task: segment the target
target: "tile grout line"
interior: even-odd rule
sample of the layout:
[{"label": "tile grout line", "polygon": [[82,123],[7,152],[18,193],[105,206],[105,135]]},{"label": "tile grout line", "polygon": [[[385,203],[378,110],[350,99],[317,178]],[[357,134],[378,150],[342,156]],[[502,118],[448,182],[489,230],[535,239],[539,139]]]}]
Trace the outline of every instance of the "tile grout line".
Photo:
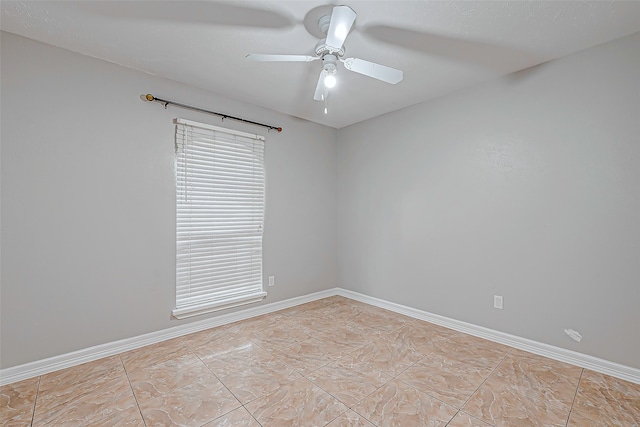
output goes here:
[{"label": "tile grout line", "polygon": [[34,399],[32,415],[31,420],[29,426],[33,426],[35,420],[35,416],[36,406],[39,394],[39,390],[42,378],[42,376],[38,376],[38,383],[36,389],[36,394]]},{"label": "tile grout line", "polygon": [[[225,416],[241,407],[244,408],[245,406],[240,400],[224,383],[219,376],[215,374],[207,364],[206,364],[189,344],[185,337],[180,337],[183,345],[188,349],[190,353],[198,359],[205,367],[222,385],[238,402],[241,406],[233,409],[215,418],[204,423],[201,427],[203,427],[212,422],[220,418]],[[262,426],[253,415],[249,413],[252,418]]]},{"label": "tile grout line", "polygon": [[[317,384],[305,375],[299,372],[298,372],[301,376],[320,389],[344,405],[348,409],[324,425],[326,426],[350,411],[355,413],[372,424],[377,427],[377,425],[361,414],[357,412],[352,408],[392,380],[394,379],[392,378],[368,394],[351,406],[348,405],[329,391]],[[319,368],[309,372],[306,374],[308,375],[328,366],[366,346],[367,344],[359,345],[348,351],[343,355]],[[355,370],[346,367],[344,368],[359,375],[363,375],[361,373]],[[310,328],[316,332],[326,332],[326,331]],[[310,337],[316,339],[311,334]],[[379,340],[379,338],[373,341]]]},{"label": "tile grout line", "polygon": [[[406,384],[402,381],[396,378],[401,375],[406,371],[427,357],[427,355],[422,354],[421,358],[400,372],[396,375],[389,375],[392,377],[390,379],[370,393],[361,399],[349,409],[355,413],[359,416],[366,420],[376,427],[379,426],[371,420],[365,416],[354,410],[353,408],[383,387],[387,385],[392,381],[396,380]],[[383,337],[379,336],[374,342],[385,338],[393,333],[398,331],[406,326],[411,323],[415,323],[417,321],[413,318],[412,320],[388,333]],[[349,368],[345,368],[357,373],[360,374],[359,372]],[[433,349],[430,353],[434,351]]]},{"label": "tile grout line", "polygon": [[[574,394],[574,398],[571,404],[568,417],[570,416],[571,411],[573,407],[573,404],[577,395],[579,384],[583,373],[586,368],[581,368],[580,367],[581,372],[579,377],[578,386],[576,389],[576,393]],[[557,403],[553,401],[549,401],[548,404],[553,407],[557,409],[561,409],[562,405],[561,403]],[[532,400],[537,402],[540,399],[532,399]],[[580,368],[575,365],[567,364],[576,367]],[[560,363],[564,363],[566,362],[562,362]],[[565,377],[567,377],[566,374]],[[545,356],[540,356],[543,357]]]},{"label": "tile grout line", "polygon": [[576,389],[569,412],[566,423],[565,422],[565,427],[567,427],[571,418],[572,413],[576,398],[579,390],[582,377],[584,373],[584,368],[582,368],[581,371],[576,388]]},{"label": "tile grout line", "polygon": [[453,416],[447,423],[444,427],[448,427],[451,423],[461,411],[459,408],[456,413]]},{"label": "tile grout line", "polygon": [[[458,410],[453,416],[447,423],[447,425],[459,414],[466,403],[493,373],[498,367],[502,362],[507,355],[511,353],[511,348],[504,354],[494,369],[487,376],[483,381],[469,396],[459,408],[445,401],[438,397],[433,395],[428,392],[423,391],[408,383],[402,380],[397,378],[409,369],[428,357],[431,354],[439,350],[440,350],[440,346],[435,346],[434,344],[434,349],[428,354],[423,356],[423,358],[416,362],[412,365],[404,370],[394,378],[398,381],[423,393],[426,394],[432,398]],[[479,418],[463,412],[463,413],[479,420],[486,424],[490,425],[491,427],[495,426]],[[445,340],[451,342],[450,338],[446,337],[445,336]],[[466,364],[466,361],[461,361]]]},{"label": "tile grout line", "polygon": [[[427,354],[423,354],[421,359],[398,374],[393,379],[402,383],[436,400],[454,408],[458,410],[457,411],[445,425],[445,427],[449,425],[454,418],[460,413],[460,409],[445,401],[425,391],[423,391],[412,385],[397,378],[401,375],[425,359],[431,354],[435,352],[440,349],[439,346],[434,345],[432,350]],[[444,337],[447,341],[451,342],[450,338]]]},{"label": "tile grout line", "polygon": [[[244,408],[254,420],[262,427],[263,427],[261,423],[251,414],[242,402],[228,387],[221,379],[200,357],[188,343],[188,341],[184,340],[183,341],[184,344],[188,349],[207,369],[222,385],[238,402],[241,405],[237,408],[235,408],[226,413],[220,415],[220,416],[206,422],[200,427],[203,427],[212,422],[220,418],[225,416],[234,411],[240,408]],[[249,403],[256,399],[254,399],[246,403]]]},{"label": "tile grout line", "polygon": [[[457,414],[461,412],[461,409],[454,406],[438,397],[435,396],[427,392],[423,391],[408,383],[398,378],[400,376],[405,372],[419,363],[426,358],[431,354],[435,352],[439,349],[434,344],[434,349],[413,364],[402,371],[396,376],[391,380],[396,380],[418,391],[423,393],[436,400],[444,404],[452,407],[458,410],[456,412],[452,417],[447,423],[445,427],[449,425],[453,419],[457,416]],[[450,341],[449,337],[444,339]]]},{"label": "tile grout line", "polygon": [[[356,403],[351,406],[348,405],[337,397],[333,395],[330,391],[326,390],[318,384],[315,383],[315,382],[303,375],[303,377],[321,390],[328,394],[339,402],[343,404],[347,409],[346,411],[340,414],[335,418],[326,423],[325,426],[329,424],[342,416],[348,412],[351,411],[355,413],[372,424],[377,427],[375,423],[374,423],[366,417],[352,409],[369,396],[374,393],[379,389],[389,383],[393,378],[378,387],[370,393],[365,396],[357,401]],[[361,373],[352,369],[344,367],[346,369],[352,372],[362,375]],[[322,369],[321,367],[317,370]],[[313,371],[309,373],[316,372]]]},{"label": "tile grout line", "polygon": [[145,418],[142,413],[138,400],[132,385],[125,365],[120,354],[117,355],[120,361],[124,371],[131,390],[133,396],[136,402],[136,405],[140,414],[142,420],[145,427],[147,426]]},{"label": "tile grout line", "polygon": [[[512,353],[516,349],[511,347],[505,355],[500,362],[487,378],[483,382],[471,395],[465,402],[463,407],[493,374],[504,361],[508,355]],[[578,387],[576,389],[569,413],[567,423],[571,413],[577,394],[581,377],[582,379],[582,373],[584,372],[584,368],[581,368],[581,372],[578,383]],[[560,410],[559,404],[557,407],[554,402],[549,402],[550,405]],[[482,421],[488,424],[484,419],[479,419]],[[473,416],[474,415],[468,414],[469,415]],[[477,416],[473,418],[478,418]],[[574,366],[576,365],[571,365]],[[565,426],[566,427],[566,423]]]},{"label": "tile grout line", "polygon": [[[211,373],[225,388],[240,404],[241,406],[225,414],[223,414],[213,420],[211,420],[204,424],[203,427],[207,424],[220,418],[240,408],[240,407],[246,410],[254,421],[261,427],[264,427],[250,411],[245,406],[250,403],[259,398],[259,396],[251,400],[246,403],[242,403],[242,402],[228,387],[222,380],[202,359],[189,344],[187,340],[183,340],[185,344],[188,348],[204,365]],[[236,331],[237,332],[244,337],[260,348],[266,351],[265,349],[254,342],[246,335],[240,332]]]},{"label": "tile grout line", "polygon": [[[450,406],[457,410],[455,414],[452,417],[447,423],[445,427],[449,425],[449,424],[458,414],[458,413],[462,412],[461,408],[458,408],[452,404],[441,399],[441,398],[437,397],[426,391],[421,390],[414,386],[396,377],[392,378],[398,381],[407,386],[414,389],[419,392],[428,395],[429,397],[438,401],[445,405]],[[402,371],[398,376],[399,376],[406,371],[418,363],[420,362],[418,361],[408,368]],[[420,360],[426,359],[429,356],[427,355]],[[431,351],[435,353],[435,350]],[[491,427],[495,427],[492,424]],[[482,421],[486,423],[485,421],[481,420]],[[473,417],[476,418],[478,417]]]},{"label": "tile grout line", "polygon": [[[321,366],[309,372],[305,375],[286,361],[279,358],[279,355],[274,353],[268,349],[259,345],[252,340],[252,337],[246,337],[259,347],[268,352],[274,357],[298,374],[302,378],[310,382],[314,386],[326,393],[339,402],[344,405],[347,409],[346,411],[341,413],[336,417],[324,425],[326,426],[352,409],[347,404],[317,384],[306,376],[334,363],[338,360],[357,350],[363,346],[359,346],[349,351],[344,355]],[[316,339],[314,336],[309,334],[305,331],[303,331],[310,339]],[[310,328],[312,332],[322,332],[324,331]],[[280,351],[276,349],[276,353]]]},{"label": "tile grout line", "polygon": [[[468,402],[497,370],[507,357],[512,352],[513,348],[509,347],[509,349],[504,355],[499,362],[491,372],[473,392],[469,396],[461,406],[460,412]],[[474,417],[489,425],[493,426],[495,425],[492,420],[491,424],[486,421],[482,418]],[[474,415],[468,414],[472,417]],[[466,412],[463,413],[467,414]]]},{"label": "tile grout line", "polygon": [[[421,358],[406,368],[401,371],[396,375],[390,375],[390,379],[378,387],[370,393],[360,399],[354,404],[351,406],[345,405],[348,409],[369,422],[373,425],[377,427],[377,425],[371,420],[365,416],[355,411],[353,408],[370,396],[380,389],[388,384],[392,381],[396,380],[410,387],[414,387],[407,384],[402,381],[396,378],[409,369],[414,366],[427,357],[427,355],[422,354]],[[313,383],[324,391],[343,403],[343,402],[328,391],[319,386],[309,379]],[[389,335],[402,329],[405,325],[402,326],[391,331],[386,334]],[[350,368],[347,367],[343,368],[358,374],[362,376],[362,373]],[[386,338],[380,336],[374,341],[374,342]],[[343,415],[344,413],[337,417],[336,419]],[[430,353],[434,351],[433,349]],[[335,419],[331,421],[332,423]]]},{"label": "tile grout line", "polygon": [[[341,413],[335,418],[326,423],[325,426],[329,424],[350,411],[355,413],[375,426],[373,422],[366,417],[354,411],[351,407],[328,391],[323,388],[306,376],[334,363],[338,360],[356,351],[367,344],[354,347],[343,355],[309,372],[305,375],[294,367],[289,365],[286,361],[278,359],[283,363],[303,378],[308,381],[314,386],[321,390],[345,406],[347,410]],[[355,406],[367,397],[372,394],[380,388],[392,381],[395,377],[391,376],[390,380],[386,382],[366,396],[359,400],[352,406]],[[275,354],[259,344],[253,341],[252,337],[244,335],[250,340],[259,347],[273,355],[274,357],[279,358],[278,354]],[[377,337],[376,341],[383,339],[388,335],[402,328],[404,325],[385,333],[385,337],[381,336]],[[303,331],[308,338],[313,339],[317,339],[312,335],[304,331]],[[325,332],[319,329],[309,328],[311,332]],[[345,368],[357,374],[362,374],[352,369]],[[385,331],[378,330],[383,334]]]}]

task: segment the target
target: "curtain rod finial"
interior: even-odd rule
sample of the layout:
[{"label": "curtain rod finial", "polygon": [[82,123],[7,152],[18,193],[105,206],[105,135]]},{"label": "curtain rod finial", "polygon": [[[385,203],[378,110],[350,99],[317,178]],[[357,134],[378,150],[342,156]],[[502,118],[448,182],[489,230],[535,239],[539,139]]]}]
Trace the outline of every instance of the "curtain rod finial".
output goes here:
[{"label": "curtain rod finial", "polygon": [[146,94],[145,98],[146,98],[147,101],[154,101],[154,96],[150,94]]},{"label": "curtain rod finial", "polygon": [[280,133],[281,131],[282,133],[283,128],[282,130],[282,127],[279,127],[275,129]]}]

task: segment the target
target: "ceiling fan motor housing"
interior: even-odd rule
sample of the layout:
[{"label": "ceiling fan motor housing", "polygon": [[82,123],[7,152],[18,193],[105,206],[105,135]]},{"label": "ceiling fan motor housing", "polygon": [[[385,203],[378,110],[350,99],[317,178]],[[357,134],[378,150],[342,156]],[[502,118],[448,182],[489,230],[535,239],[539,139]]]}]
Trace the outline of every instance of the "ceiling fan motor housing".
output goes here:
[{"label": "ceiling fan motor housing", "polygon": [[316,44],[315,51],[316,55],[322,57],[327,54],[332,54],[340,57],[344,56],[345,50],[344,46],[339,49],[326,45],[326,39],[322,39]]},{"label": "ceiling fan motor housing", "polygon": [[[316,55],[323,57],[324,55],[329,54],[333,54],[339,57],[343,56],[345,52],[343,46],[339,48],[333,47],[326,44],[326,37],[317,43],[315,49]],[[320,29],[323,34],[327,34],[330,27],[331,19],[331,15],[323,15],[318,21],[318,25]]]},{"label": "ceiling fan motor housing", "polygon": [[328,30],[330,26],[331,16],[329,15],[324,15],[318,19],[318,25],[320,29],[323,34],[327,34]]}]

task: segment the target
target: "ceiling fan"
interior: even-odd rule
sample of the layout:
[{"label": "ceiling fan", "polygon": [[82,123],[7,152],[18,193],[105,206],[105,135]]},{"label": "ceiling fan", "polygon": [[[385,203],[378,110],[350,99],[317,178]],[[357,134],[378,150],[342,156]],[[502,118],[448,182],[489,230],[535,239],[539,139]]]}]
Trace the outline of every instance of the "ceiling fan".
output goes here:
[{"label": "ceiling fan", "polygon": [[314,100],[326,101],[329,89],[335,86],[336,82],[337,63],[342,62],[347,70],[368,76],[394,85],[403,79],[403,72],[397,69],[357,58],[343,58],[345,53],[344,42],[356,19],[356,13],[348,6],[334,6],[331,15],[325,15],[320,18],[318,23],[323,34],[326,34],[326,38],[319,41],[315,48],[315,56],[305,55],[249,54],[245,57],[250,61],[263,62],[281,61],[286,62],[310,62],[322,59],[323,67],[320,73],[314,96]]}]

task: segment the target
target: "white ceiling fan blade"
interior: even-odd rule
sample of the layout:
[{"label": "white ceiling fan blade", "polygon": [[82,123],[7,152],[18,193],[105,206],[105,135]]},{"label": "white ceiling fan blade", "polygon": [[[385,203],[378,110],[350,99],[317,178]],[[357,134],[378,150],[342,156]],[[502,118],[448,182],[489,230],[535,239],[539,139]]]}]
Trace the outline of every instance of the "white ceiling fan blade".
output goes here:
[{"label": "white ceiling fan blade", "polygon": [[321,58],[315,56],[299,55],[284,55],[262,54],[255,54],[251,53],[245,56],[247,60],[258,62],[310,62]]},{"label": "white ceiling fan blade", "polygon": [[326,44],[334,48],[338,49],[342,48],[345,40],[356,18],[356,13],[349,6],[335,6],[332,13],[326,39]]},{"label": "white ceiling fan blade", "polygon": [[346,69],[386,82],[391,84],[395,84],[399,82],[403,79],[403,71],[379,64],[356,58],[347,58],[342,61]]},{"label": "white ceiling fan blade", "polygon": [[328,90],[327,89],[324,83],[324,79],[326,76],[326,71],[322,70],[320,73],[319,77],[314,96],[314,100],[320,101],[324,101],[326,98]]}]

